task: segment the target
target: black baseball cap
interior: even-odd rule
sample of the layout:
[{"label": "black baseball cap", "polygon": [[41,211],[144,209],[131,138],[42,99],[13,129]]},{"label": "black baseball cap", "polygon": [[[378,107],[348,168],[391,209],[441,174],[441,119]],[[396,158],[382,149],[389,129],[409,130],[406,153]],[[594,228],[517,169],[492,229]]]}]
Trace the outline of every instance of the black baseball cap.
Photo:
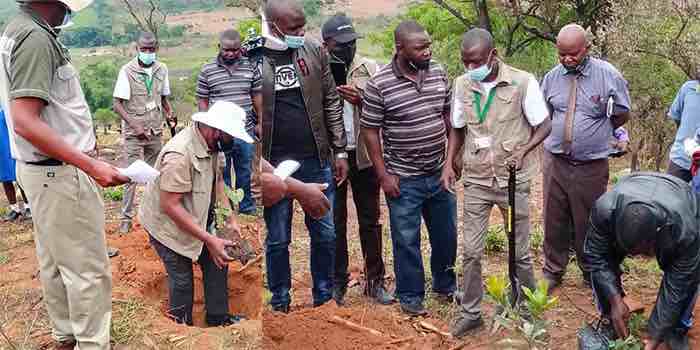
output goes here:
[{"label": "black baseball cap", "polygon": [[343,44],[357,39],[361,37],[355,30],[350,19],[346,16],[342,14],[336,14],[325,22],[322,27],[322,36],[324,41],[332,39],[339,43]]}]

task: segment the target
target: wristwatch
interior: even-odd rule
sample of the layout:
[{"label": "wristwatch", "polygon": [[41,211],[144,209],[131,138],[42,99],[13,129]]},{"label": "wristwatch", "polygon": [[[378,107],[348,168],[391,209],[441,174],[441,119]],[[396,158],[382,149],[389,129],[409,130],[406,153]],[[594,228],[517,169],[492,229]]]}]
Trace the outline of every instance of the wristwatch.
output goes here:
[{"label": "wristwatch", "polygon": [[339,152],[341,153],[336,153],[335,156],[336,159],[348,159],[348,153],[346,152]]}]

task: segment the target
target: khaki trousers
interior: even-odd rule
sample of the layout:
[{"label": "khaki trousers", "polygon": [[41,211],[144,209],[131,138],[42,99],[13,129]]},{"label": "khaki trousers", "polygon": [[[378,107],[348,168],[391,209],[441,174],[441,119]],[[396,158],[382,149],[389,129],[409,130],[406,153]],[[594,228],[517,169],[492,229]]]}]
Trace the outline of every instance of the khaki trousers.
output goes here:
[{"label": "khaki trousers", "polygon": [[[150,140],[140,140],[134,137],[126,137],[124,141],[124,150],[127,162],[124,166],[128,166],[137,160],[143,160],[153,167],[162,148],[161,135],[152,135]],[[121,209],[121,221],[130,222],[135,217],[136,213],[134,206],[134,201],[137,184],[133,182],[126,184]]]},{"label": "khaki trousers", "polygon": [[44,298],[53,329],[53,336],[58,341],[77,341],[76,350],[110,349],[111,293],[111,279],[110,264],[107,256],[104,227],[104,204],[96,183],[82,171],[72,166],[38,166],[17,162],[18,181],[26,192],[32,205],[35,244],[40,270],[40,277]]},{"label": "khaki trousers", "polygon": [[[464,229],[463,240],[464,249],[462,262],[463,268],[461,314],[468,319],[478,319],[481,315],[481,302],[483,298],[483,286],[482,267],[481,262],[485,247],[485,241],[489,218],[494,205],[498,206],[506,223],[507,218],[508,198],[508,189],[499,187],[495,181],[490,187],[469,183],[465,183],[464,195],[463,224]],[[517,278],[520,285],[533,289],[535,285],[535,281],[530,250],[530,234],[529,205],[530,183],[526,182],[516,185],[515,200],[515,239],[516,247],[515,251],[516,271]]]}]

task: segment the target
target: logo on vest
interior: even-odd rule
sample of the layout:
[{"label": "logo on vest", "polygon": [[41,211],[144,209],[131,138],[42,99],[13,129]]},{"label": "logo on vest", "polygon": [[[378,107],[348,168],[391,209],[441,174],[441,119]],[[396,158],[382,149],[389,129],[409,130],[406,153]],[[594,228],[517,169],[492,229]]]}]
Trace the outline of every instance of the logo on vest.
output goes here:
[{"label": "logo on vest", "polygon": [[300,87],[297,74],[294,65],[290,64],[276,67],[275,82],[275,91],[281,91]]}]

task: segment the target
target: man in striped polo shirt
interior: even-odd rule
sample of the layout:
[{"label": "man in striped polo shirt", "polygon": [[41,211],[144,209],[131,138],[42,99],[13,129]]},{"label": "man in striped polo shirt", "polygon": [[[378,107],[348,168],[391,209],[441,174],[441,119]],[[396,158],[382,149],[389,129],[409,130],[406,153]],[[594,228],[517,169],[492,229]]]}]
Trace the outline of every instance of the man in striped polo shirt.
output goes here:
[{"label": "man in striped polo shirt", "polygon": [[[235,103],[245,110],[249,119],[255,118],[252,113],[259,115],[262,111],[262,83],[260,72],[248,58],[242,55],[240,34],[235,29],[228,29],[221,33],[219,45],[219,55],[210,63],[203,66],[199,75],[196,94],[198,102],[198,108],[200,112],[208,111],[210,105],[218,101],[226,101]],[[232,187],[231,174],[232,162],[236,176],[235,188],[242,188],[244,192],[244,198],[239,204],[239,213],[251,215],[257,210],[251,192],[251,176],[255,145],[246,143],[235,139],[232,152],[225,152],[224,181],[228,187]],[[251,135],[253,130],[247,130]]]},{"label": "man in striped polo shirt", "polygon": [[450,299],[456,288],[455,274],[453,269],[456,257],[456,197],[440,185],[440,173],[445,164],[446,146],[446,134],[451,96],[448,77],[440,65],[431,61],[431,40],[424,28],[414,21],[403,21],[395,30],[396,53],[391,63],[382,68],[369,80],[364,91],[361,121],[362,133],[367,144],[368,151],[388,203],[395,264],[396,294],[405,313],[412,315],[422,315],[426,313],[423,305],[424,293],[424,273],[420,245],[421,214],[425,220],[429,233],[432,252],[430,261],[433,278],[433,292],[440,298]]}]

